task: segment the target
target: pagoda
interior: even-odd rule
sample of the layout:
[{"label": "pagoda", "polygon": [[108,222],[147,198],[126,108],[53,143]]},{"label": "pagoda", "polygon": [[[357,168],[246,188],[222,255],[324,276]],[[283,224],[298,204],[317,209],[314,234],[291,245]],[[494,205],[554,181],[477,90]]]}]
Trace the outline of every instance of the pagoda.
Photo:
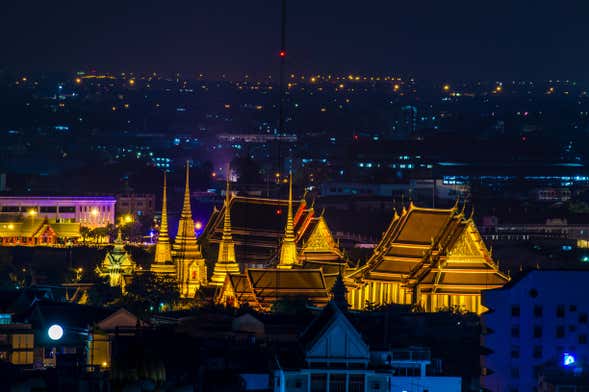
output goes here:
[{"label": "pagoda", "polygon": [[229,178],[227,175],[226,188],[226,194],[224,215],[223,232],[221,241],[219,247],[217,261],[214,268],[214,272],[210,284],[213,286],[221,286],[224,282],[227,274],[235,274],[240,272],[239,266],[236,260],[235,251],[235,245],[232,236],[230,210],[230,195]]},{"label": "pagoda", "polygon": [[289,269],[299,265],[299,261],[297,255],[297,248],[295,238],[293,218],[292,197],[292,174],[291,172],[289,182],[289,194],[287,214],[287,219],[284,237],[281,246],[277,268],[284,269]]},{"label": "pagoda", "polygon": [[189,165],[187,161],[186,168],[186,179],[184,200],[177,233],[172,250],[172,256],[177,268],[177,279],[179,286],[180,296],[184,298],[193,298],[199,287],[207,284],[207,274],[205,260],[203,256],[195,234],[194,223],[192,216],[190,200],[189,177]]},{"label": "pagoda", "polygon": [[155,249],[155,257],[150,269],[154,274],[163,275],[176,275],[176,268],[172,260],[171,247],[171,243],[168,231],[167,204],[167,191],[166,174],[164,171],[164,178],[161,221],[160,230]]},{"label": "pagoda", "polygon": [[126,284],[125,277],[130,277],[134,272],[136,265],[131,256],[127,253],[120,229],[119,228],[117,237],[114,243],[114,248],[107,253],[101,264],[97,269],[97,274],[102,277],[109,276],[109,283],[111,287],[120,286],[123,292],[125,291],[125,286]]}]

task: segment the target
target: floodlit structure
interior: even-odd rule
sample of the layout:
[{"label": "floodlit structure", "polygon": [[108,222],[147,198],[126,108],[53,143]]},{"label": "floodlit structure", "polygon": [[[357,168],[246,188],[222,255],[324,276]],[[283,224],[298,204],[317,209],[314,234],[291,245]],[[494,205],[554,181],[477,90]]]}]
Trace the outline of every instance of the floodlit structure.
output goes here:
[{"label": "floodlit structure", "polygon": [[162,275],[176,275],[176,267],[172,261],[171,242],[169,237],[168,226],[167,201],[167,190],[166,175],[164,171],[164,181],[163,188],[162,207],[161,222],[158,239],[156,244],[154,261],[151,266],[151,272]]},{"label": "floodlit structure", "polygon": [[[369,305],[402,304],[413,305],[427,311],[433,312],[450,308],[479,313],[484,311],[480,298],[482,290],[499,288],[509,281],[509,277],[500,271],[480,235],[471,215],[466,217],[463,209],[457,203],[450,209],[419,208],[412,203],[402,209],[401,214],[394,212],[393,219],[367,263],[362,266],[354,268],[346,261],[331,233],[323,215],[314,216],[313,208],[305,208],[306,204],[302,201],[296,214],[291,214],[292,195],[287,202],[287,216],[282,243],[274,259],[270,256],[265,267],[244,268],[245,272],[227,278],[217,300],[226,304],[246,302],[266,307],[266,302],[270,292],[277,298],[284,296],[304,296],[303,283],[296,287],[294,276],[306,270],[314,270],[322,277],[315,280],[325,282],[325,289],[329,290],[340,271],[348,288],[347,299],[353,309],[362,309]],[[252,229],[242,235],[242,243],[247,243],[248,235],[252,243],[263,233]],[[289,270],[293,273],[285,278],[276,270]],[[265,278],[260,280],[253,279],[252,274],[260,274]],[[304,224],[297,222],[297,217],[306,217]],[[265,282],[265,290],[259,291],[261,282]],[[294,286],[286,290],[285,281]],[[315,284],[314,289],[322,289],[320,284]],[[311,302],[321,302],[314,298]]]},{"label": "floodlit structure", "polygon": [[188,298],[193,298],[200,287],[207,284],[207,271],[205,261],[202,254],[200,246],[197,241],[194,222],[192,215],[190,200],[189,175],[189,166],[187,162],[186,167],[186,179],[184,200],[177,233],[172,250],[172,256],[177,268],[177,278],[180,290],[181,297]]},{"label": "floodlit structure", "polygon": [[136,265],[130,254],[129,255],[125,249],[125,244],[122,238],[121,231],[119,228],[117,237],[114,244],[114,248],[107,253],[102,263],[97,269],[98,275],[104,277],[108,275],[110,287],[120,286],[124,293],[128,278],[129,280],[136,269]]}]

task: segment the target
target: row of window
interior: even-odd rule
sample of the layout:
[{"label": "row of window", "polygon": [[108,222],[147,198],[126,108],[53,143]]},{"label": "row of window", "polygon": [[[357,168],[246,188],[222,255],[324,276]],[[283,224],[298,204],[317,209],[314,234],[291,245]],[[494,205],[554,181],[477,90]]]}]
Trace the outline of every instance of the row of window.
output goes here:
[{"label": "row of window", "polygon": [[[535,325],[533,328],[533,338],[543,338],[543,327],[539,325]],[[565,334],[565,325],[560,325],[555,328],[555,338],[564,338]],[[520,327],[517,325],[513,325],[511,329],[511,334],[512,338],[520,338]],[[587,334],[581,334],[577,337],[580,344],[587,344]],[[576,325],[569,325],[568,329],[570,333],[571,332],[576,332]]]},{"label": "row of window", "polygon": [[[566,312],[566,306],[562,304],[556,306],[555,313],[556,318],[565,318]],[[538,318],[543,316],[544,312],[542,305],[534,305],[533,311],[534,317]],[[511,317],[519,317],[521,312],[520,305],[511,305]],[[589,318],[587,313],[579,313],[578,318],[579,323],[587,324]],[[569,305],[569,312],[577,312],[577,305]]]}]

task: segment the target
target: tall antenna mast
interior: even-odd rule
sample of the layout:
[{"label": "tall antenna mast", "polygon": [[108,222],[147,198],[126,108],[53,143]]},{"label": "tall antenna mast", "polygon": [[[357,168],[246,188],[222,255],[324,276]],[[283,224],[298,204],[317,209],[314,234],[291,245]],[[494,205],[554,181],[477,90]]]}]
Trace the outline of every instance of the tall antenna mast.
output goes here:
[{"label": "tall antenna mast", "polygon": [[286,74],[285,69],[285,62],[287,53],[286,48],[286,0],[281,0],[281,42],[279,54],[280,59],[279,82],[279,117],[277,135],[278,139],[277,144],[277,168],[276,172],[280,174],[281,168],[282,157],[281,154],[281,142],[280,135],[285,133],[285,101],[286,83],[285,78]]}]

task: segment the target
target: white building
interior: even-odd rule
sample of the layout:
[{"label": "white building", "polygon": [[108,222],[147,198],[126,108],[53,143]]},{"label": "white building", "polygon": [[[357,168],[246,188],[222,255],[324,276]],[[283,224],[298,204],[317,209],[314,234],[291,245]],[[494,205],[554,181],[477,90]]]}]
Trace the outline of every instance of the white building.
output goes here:
[{"label": "white building", "polygon": [[21,217],[32,217],[47,218],[52,221],[66,223],[79,223],[83,226],[93,227],[104,227],[110,224],[115,224],[115,210],[116,198],[109,196],[97,196],[93,197],[79,196],[5,196],[0,198],[0,217],[8,218]]},{"label": "white building", "polygon": [[481,385],[495,392],[534,391],[538,384],[538,376],[542,374],[542,366],[547,363],[562,363],[566,355],[573,358],[581,364],[589,362],[589,347],[588,343],[589,329],[589,303],[586,299],[589,270],[582,271],[570,270],[533,270],[524,275],[521,279],[515,279],[500,289],[482,291],[482,304],[490,310],[482,315],[483,332],[482,345],[492,351],[482,358],[483,375],[481,379]]},{"label": "white building", "polygon": [[426,375],[426,369],[430,362],[429,350],[421,348],[411,348],[383,352],[371,350],[343,312],[331,301],[319,317],[308,327],[301,337],[301,342],[305,348],[304,365],[297,368],[286,368],[280,365],[274,372],[274,392],[313,392],[317,391],[336,392],[400,391],[415,392],[449,392],[461,390],[461,379],[457,377],[434,377]]}]

